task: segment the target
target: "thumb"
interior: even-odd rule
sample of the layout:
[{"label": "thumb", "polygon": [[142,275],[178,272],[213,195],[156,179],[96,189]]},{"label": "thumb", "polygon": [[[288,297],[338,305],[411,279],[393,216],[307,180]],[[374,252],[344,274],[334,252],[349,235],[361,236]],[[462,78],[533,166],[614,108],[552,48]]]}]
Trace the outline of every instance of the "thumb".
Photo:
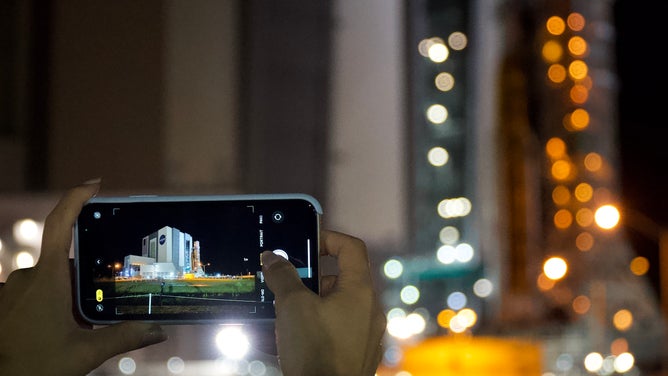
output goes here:
[{"label": "thumb", "polygon": [[265,251],[261,254],[262,268],[267,285],[277,298],[284,297],[291,293],[297,292],[305,290],[310,291],[302,282],[294,266],[286,259],[269,251]]},{"label": "thumb", "polygon": [[[160,325],[133,321],[128,321],[98,329],[88,332],[92,334],[93,340],[90,346],[96,349],[93,356],[99,358],[100,363],[116,355],[144,347],[164,341],[168,338]],[[90,361],[96,361],[94,358]]]}]

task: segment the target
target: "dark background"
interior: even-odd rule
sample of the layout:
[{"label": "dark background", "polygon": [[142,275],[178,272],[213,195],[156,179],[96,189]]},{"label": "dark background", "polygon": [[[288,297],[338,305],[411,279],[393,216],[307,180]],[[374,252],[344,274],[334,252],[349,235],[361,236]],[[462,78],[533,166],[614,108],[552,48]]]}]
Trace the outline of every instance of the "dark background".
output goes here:
[{"label": "dark background", "polygon": [[[668,79],[664,54],[665,39],[667,35],[665,18],[668,13],[668,4],[664,2],[642,2],[627,0],[616,0],[615,7],[617,72],[619,76],[619,94],[618,98],[619,128],[618,139],[620,150],[621,164],[622,204],[628,209],[647,217],[655,224],[662,227],[668,224],[668,176],[665,171],[668,160],[667,128],[665,118]],[[658,240],[627,226],[627,232],[636,247],[638,253],[647,257],[657,266]],[[658,285],[658,267],[650,267],[650,275],[655,285]]]}]

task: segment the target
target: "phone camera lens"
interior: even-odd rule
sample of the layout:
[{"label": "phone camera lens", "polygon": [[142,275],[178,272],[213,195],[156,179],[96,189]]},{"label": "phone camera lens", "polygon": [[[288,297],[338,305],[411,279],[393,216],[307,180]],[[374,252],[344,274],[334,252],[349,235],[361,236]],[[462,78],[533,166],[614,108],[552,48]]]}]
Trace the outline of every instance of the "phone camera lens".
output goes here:
[{"label": "phone camera lens", "polygon": [[101,213],[99,211],[95,211],[93,214],[93,216],[96,220],[97,219],[101,218]]},{"label": "phone camera lens", "polygon": [[97,312],[101,312],[105,309],[104,308],[102,304],[97,304],[96,307],[95,306]]},{"label": "phone camera lens", "polygon": [[272,219],[275,223],[279,223],[283,222],[284,218],[284,214],[282,212],[278,211],[277,211],[272,214]]}]

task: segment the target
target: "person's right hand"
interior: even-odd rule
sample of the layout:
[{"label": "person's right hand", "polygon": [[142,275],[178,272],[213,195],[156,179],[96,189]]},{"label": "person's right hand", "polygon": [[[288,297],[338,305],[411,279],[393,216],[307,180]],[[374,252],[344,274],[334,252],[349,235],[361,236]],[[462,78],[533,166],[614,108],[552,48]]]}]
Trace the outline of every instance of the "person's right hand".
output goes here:
[{"label": "person's right hand", "polygon": [[374,374],[382,356],[381,342],[386,326],[386,321],[372,284],[366,245],[360,240],[338,232],[322,231],[321,236],[321,255],[330,255],[337,259],[339,270],[338,276],[323,276],[321,283],[321,297],[314,293],[302,283],[295,268],[287,260],[268,251],[262,253],[263,271],[268,286],[275,295],[277,348],[280,365],[285,376],[365,376]]}]

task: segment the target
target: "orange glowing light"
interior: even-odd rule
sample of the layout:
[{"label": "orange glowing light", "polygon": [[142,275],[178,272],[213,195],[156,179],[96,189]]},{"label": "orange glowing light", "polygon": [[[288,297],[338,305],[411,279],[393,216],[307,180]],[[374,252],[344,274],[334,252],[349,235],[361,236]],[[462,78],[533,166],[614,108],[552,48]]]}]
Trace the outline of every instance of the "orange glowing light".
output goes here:
[{"label": "orange glowing light", "polygon": [[570,120],[573,130],[579,131],[584,129],[588,127],[590,119],[589,114],[586,110],[580,108],[575,110],[571,113]]},{"label": "orange glowing light", "polygon": [[583,315],[581,314],[586,314],[589,310],[591,306],[591,302],[589,298],[585,296],[581,295],[580,295],[573,300],[572,305],[573,310],[577,313]]},{"label": "orange glowing light", "polygon": [[559,64],[553,64],[548,68],[547,75],[549,80],[555,83],[559,83],[563,82],[566,78],[567,76],[566,69],[563,65]]},{"label": "orange glowing light", "polygon": [[566,209],[559,209],[555,214],[553,219],[555,226],[560,229],[564,229],[569,228],[573,221],[572,213]]},{"label": "orange glowing light", "polygon": [[584,202],[588,202],[593,196],[593,189],[591,185],[587,183],[581,183],[576,186],[576,187],[574,191],[574,194],[577,200],[584,203]]},{"label": "orange glowing light", "polygon": [[613,341],[612,342],[610,347],[612,355],[617,356],[623,353],[628,352],[629,348],[628,345],[628,341],[624,338],[618,338]]},{"label": "orange glowing light", "polygon": [[602,167],[603,162],[602,157],[597,153],[593,152],[586,154],[584,161],[584,165],[587,170],[593,172],[599,171]]},{"label": "orange glowing light", "polygon": [[544,60],[549,63],[555,63],[559,61],[563,55],[563,47],[557,42],[553,40],[548,40],[543,46],[542,51],[542,55]]},{"label": "orange glowing light", "polygon": [[553,288],[555,284],[555,281],[549,278],[543,273],[542,273],[538,276],[537,280],[537,284],[538,288],[542,291],[547,291]]},{"label": "orange glowing light", "polygon": [[634,275],[640,276],[644,275],[649,271],[650,265],[649,261],[647,258],[640,256],[633,258],[629,266],[631,271]]},{"label": "orange glowing light", "polygon": [[563,157],[566,152],[566,145],[564,141],[560,138],[556,137],[551,137],[546,144],[546,152],[550,157],[555,159]]},{"label": "orange glowing light", "polygon": [[594,213],[588,208],[580,208],[576,213],[576,222],[582,227],[587,227],[591,225],[594,221]]},{"label": "orange glowing light", "polygon": [[572,170],[570,163],[564,160],[559,160],[554,162],[551,169],[551,173],[554,178],[558,180],[564,180],[568,179],[571,174]]},{"label": "orange glowing light", "polygon": [[543,351],[539,344],[525,340],[488,337],[439,336],[428,338],[416,345],[405,348],[399,367],[409,375],[428,375],[451,376],[476,375],[499,375],[510,376],[541,375],[543,368]]},{"label": "orange glowing light", "polygon": [[584,80],[588,73],[588,66],[584,61],[580,60],[575,60],[569,64],[568,71],[572,79],[577,80]]},{"label": "orange glowing light", "polygon": [[625,309],[621,309],[614,314],[613,319],[613,324],[618,330],[623,331],[629,330],[633,323],[633,315],[629,310]]},{"label": "orange glowing light", "polygon": [[567,16],[567,23],[569,28],[574,31],[580,31],[584,29],[585,25],[585,19],[583,15],[579,13],[575,12],[572,13]]},{"label": "orange glowing light", "polygon": [[577,248],[581,251],[585,252],[591,250],[592,247],[593,249],[594,243],[595,243],[594,238],[590,233],[586,232],[582,232],[577,236],[575,241],[576,245]]},{"label": "orange glowing light", "polygon": [[570,38],[567,45],[570,53],[575,56],[584,56],[587,51],[587,43],[584,38],[579,36],[575,36]]},{"label": "orange glowing light", "polygon": [[561,185],[557,185],[553,190],[552,195],[553,202],[558,205],[563,205],[567,204],[570,200],[571,195],[569,189],[565,186]]},{"label": "orange glowing light", "polygon": [[437,321],[439,325],[440,326],[444,328],[449,328],[451,319],[456,316],[456,312],[454,310],[450,309],[445,309],[441,311],[440,311],[438,315],[437,316]]},{"label": "orange glowing light", "polygon": [[573,103],[578,104],[585,104],[588,99],[589,90],[583,85],[579,84],[576,84],[571,88],[570,93],[570,98]]},{"label": "orange glowing light", "polygon": [[562,18],[557,16],[550,16],[546,22],[546,28],[549,33],[556,36],[557,35],[561,35],[565,30],[566,24]]}]

